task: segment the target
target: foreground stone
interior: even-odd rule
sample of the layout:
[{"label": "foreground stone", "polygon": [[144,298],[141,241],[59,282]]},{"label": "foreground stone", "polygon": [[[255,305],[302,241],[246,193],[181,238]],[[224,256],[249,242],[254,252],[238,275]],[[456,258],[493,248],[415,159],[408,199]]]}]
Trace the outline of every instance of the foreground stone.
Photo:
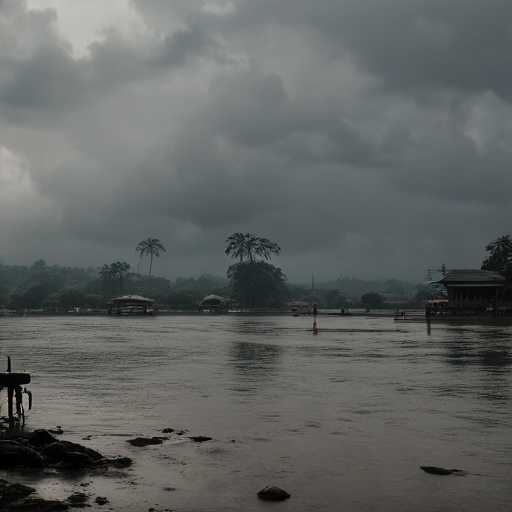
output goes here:
[{"label": "foreground stone", "polygon": [[213,439],[211,437],[203,436],[192,436],[194,437],[190,437],[190,439],[196,442],[205,442]]},{"label": "foreground stone", "polygon": [[69,506],[63,502],[51,500],[50,501],[35,497],[28,497],[35,492],[35,489],[19,484],[12,484],[0,478],[0,510],[3,512],[55,512],[68,510]]},{"label": "foreground stone", "polygon": [[12,469],[20,467],[37,468],[41,468],[45,466],[46,461],[44,457],[32,447],[23,445],[22,443],[14,440],[0,440],[0,468],[5,469]]},{"label": "foreground stone", "polygon": [[128,440],[126,441],[129,443],[133,446],[140,447],[144,447],[150,445],[155,445],[162,444],[164,440],[166,440],[169,438],[165,437],[158,437],[146,438],[138,437],[140,438],[136,438]]},{"label": "foreground stone", "polygon": [[458,469],[447,469],[439,467],[429,466],[420,466],[420,470],[421,469],[426,472],[431,474],[442,475],[456,474],[460,476],[463,476],[467,473],[463,471]]},{"label": "foreground stone", "polygon": [[12,484],[6,481],[7,480],[0,479],[0,510],[5,510],[9,504],[16,501],[26,497],[35,492],[35,489],[19,484]]},{"label": "foreground stone", "polygon": [[260,499],[271,501],[281,501],[290,498],[290,494],[280,488],[273,486],[268,486],[263,489],[257,494]]},{"label": "foreground stone", "polygon": [[48,432],[44,430],[33,431],[28,437],[20,437],[16,439],[0,439],[0,469],[33,468],[53,467],[66,468],[81,468],[106,464],[111,464],[120,467],[128,467],[132,461],[128,457],[107,458],[93,449],[67,441],[59,441]]}]

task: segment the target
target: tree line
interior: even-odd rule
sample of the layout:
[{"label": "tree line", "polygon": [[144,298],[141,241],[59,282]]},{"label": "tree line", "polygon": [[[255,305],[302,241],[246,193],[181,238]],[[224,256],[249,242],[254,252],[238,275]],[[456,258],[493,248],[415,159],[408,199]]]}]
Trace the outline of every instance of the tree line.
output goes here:
[{"label": "tree line", "polygon": [[[167,306],[173,309],[187,309],[196,308],[198,303],[205,295],[214,294],[230,298],[243,308],[282,308],[286,304],[294,301],[309,304],[315,303],[322,307],[335,309],[364,307],[374,309],[382,307],[400,308],[413,307],[422,307],[424,300],[436,297],[436,290],[418,284],[413,294],[406,294],[399,281],[392,279],[387,281],[386,286],[357,296],[342,289],[343,281],[339,280],[336,288],[311,290],[303,286],[290,285],[282,270],[271,263],[272,258],[280,255],[281,249],[276,243],[250,233],[234,233],[225,241],[224,254],[237,262],[228,267],[225,279],[205,274],[198,279],[188,278],[177,278],[175,282],[152,275],[154,258],[158,258],[165,248],[160,240],[153,238],[141,241],[135,249],[140,254],[136,273],[127,262],[117,261],[98,268],[86,268],[49,266],[40,258],[31,267],[0,265],[0,308],[13,309],[68,309],[74,307],[97,309],[103,308],[109,299],[124,294],[138,294],[155,300],[163,307]],[[485,247],[487,254],[483,260],[481,268],[499,273],[507,279],[506,298],[512,297],[512,238],[508,235],[496,239]],[[143,258],[150,258],[148,274],[144,276],[139,272]]]}]

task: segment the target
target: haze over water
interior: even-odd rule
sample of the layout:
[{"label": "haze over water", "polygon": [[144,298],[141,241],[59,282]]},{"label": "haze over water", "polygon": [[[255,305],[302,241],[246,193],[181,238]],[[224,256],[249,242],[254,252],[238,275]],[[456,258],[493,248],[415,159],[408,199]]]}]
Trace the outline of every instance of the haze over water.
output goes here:
[{"label": "haze over water", "polygon": [[[152,507],[179,511],[314,511],[318,510],[377,511],[509,511],[512,498],[512,386],[511,326],[433,324],[428,330],[425,323],[395,324],[391,317],[348,317],[318,316],[319,335],[311,334],[312,317],[188,316],[162,316],[154,317],[29,317],[0,319],[0,371],[4,371],[10,354],[14,371],[28,371],[32,374],[33,410],[28,413],[28,429],[63,426],[63,438],[82,443],[110,456],[125,455],[134,459],[131,469],[104,474],[44,475],[9,475],[0,472],[0,477],[36,486],[44,497],[61,499],[76,491],[91,493],[91,510],[145,511]],[[133,448],[125,440],[137,436],[159,436],[164,428],[188,431],[182,437],[172,433],[162,445]],[[288,501],[273,505],[257,499],[256,493],[267,485],[277,485],[292,494]],[[437,476],[424,473],[418,466],[429,465],[466,470],[467,476]],[[94,496],[106,496],[110,502],[105,508],[94,505]],[[186,436],[212,436],[212,441],[196,444]]]}]

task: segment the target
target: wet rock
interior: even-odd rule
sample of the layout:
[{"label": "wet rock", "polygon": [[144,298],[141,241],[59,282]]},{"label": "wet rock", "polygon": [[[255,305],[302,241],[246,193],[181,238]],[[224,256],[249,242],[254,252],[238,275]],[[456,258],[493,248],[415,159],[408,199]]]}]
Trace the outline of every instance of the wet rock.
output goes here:
[{"label": "wet rock", "polygon": [[144,438],[138,437],[140,438],[136,438],[128,440],[127,441],[133,446],[140,447],[144,447],[150,445],[155,445],[162,444],[164,439],[165,440],[168,438],[164,437],[160,437]]},{"label": "wet rock", "polygon": [[48,501],[40,498],[30,496],[35,492],[35,489],[19,484],[12,484],[0,478],[0,510],[4,512],[57,512],[69,510],[69,506],[59,501],[49,500]]},{"label": "wet rock", "polygon": [[170,428],[166,428],[162,430],[162,433],[170,433],[174,432],[174,429]]},{"label": "wet rock", "polygon": [[103,461],[107,464],[109,464],[119,468],[123,468],[127,467],[131,465],[133,461],[129,458],[128,457],[118,456],[119,457],[107,458],[103,459]]},{"label": "wet rock", "polygon": [[78,508],[82,508],[90,506],[87,503],[89,496],[84,493],[75,492],[67,498],[66,502],[67,501],[71,507]]},{"label": "wet rock", "polygon": [[6,469],[10,469],[18,467],[35,468],[42,468],[46,463],[46,459],[34,449],[28,446],[23,445],[17,441],[9,440],[0,440],[0,468]]},{"label": "wet rock", "polygon": [[95,503],[101,506],[109,503],[109,501],[106,497],[102,497],[98,496],[95,500]]},{"label": "wet rock", "polygon": [[207,441],[212,440],[212,438],[204,436],[194,436],[192,437],[188,437],[192,440],[196,442],[203,442]]},{"label": "wet rock", "polygon": [[35,492],[34,488],[29,487],[19,484],[12,484],[5,480],[0,479],[0,510],[6,510],[7,506],[12,503],[26,497]]},{"label": "wet rock", "polygon": [[35,447],[40,447],[51,444],[56,442],[57,440],[51,433],[44,429],[40,429],[32,432],[27,440],[29,444]]},{"label": "wet rock", "polygon": [[74,466],[86,466],[90,465],[94,462],[92,458],[87,455],[88,454],[77,452],[68,452],[64,454],[62,462]]},{"label": "wet rock", "polygon": [[458,469],[447,469],[439,467],[429,466],[420,466],[421,469],[426,472],[431,474],[442,475],[457,474],[461,476],[462,476],[467,473],[463,471]]},{"label": "wet rock", "polygon": [[40,498],[26,498],[13,503],[3,510],[3,512],[55,512],[68,511],[70,506],[60,501],[52,500],[47,500]]},{"label": "wet rock", "polygon": [[68,464],[85,465],[103,459],[102,455],[96,451],[78,444],[66,441],[57,441],[57,442],[44,446],[41,450],[44,456],[51,460],[54,463],[58,463],[63,462]]},{"label": "wet rock", "polygon": [[273,486],[268,486],[263,489],[257,493],[258,497],[261,499],[271,501],[281,501],[290,498],[290,494],[280,488]]}]

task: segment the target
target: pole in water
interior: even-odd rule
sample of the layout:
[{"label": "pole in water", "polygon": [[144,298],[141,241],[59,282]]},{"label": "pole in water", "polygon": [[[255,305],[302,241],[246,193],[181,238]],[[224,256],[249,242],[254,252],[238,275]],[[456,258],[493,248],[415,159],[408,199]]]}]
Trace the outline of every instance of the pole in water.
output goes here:
[{"label": "pole in water", "polygon": [[313,309],[314,318],[313,327],[313,334],[317,335],[317,324],[316,320],[317,314],[317,306],[318,305],[314,304]]}]

